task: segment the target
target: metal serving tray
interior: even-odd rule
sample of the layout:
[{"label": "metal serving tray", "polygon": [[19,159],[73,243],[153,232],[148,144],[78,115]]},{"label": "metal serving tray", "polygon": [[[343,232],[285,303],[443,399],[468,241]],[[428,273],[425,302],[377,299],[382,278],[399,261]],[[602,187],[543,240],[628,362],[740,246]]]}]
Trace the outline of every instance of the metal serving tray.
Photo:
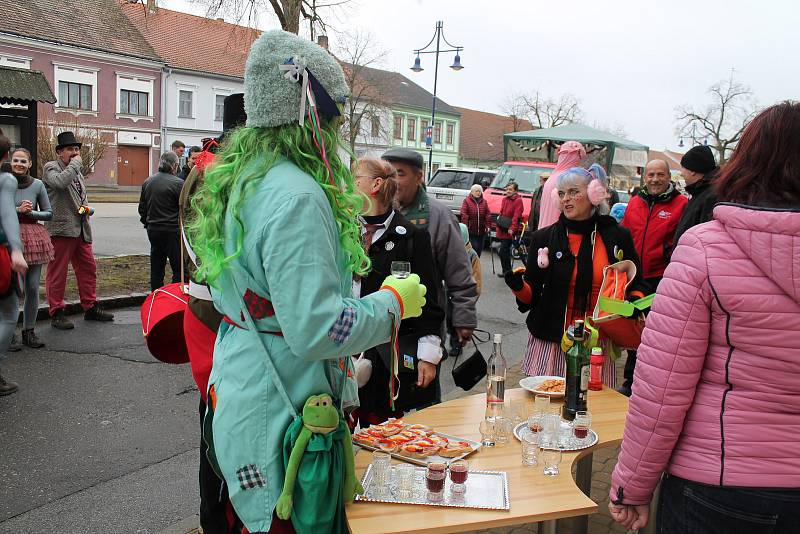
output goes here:
[{"label": "metal serving tray", "polygon": [[[470,444],[472,450],[455,457],[450,458],[437,455],[433,455],[420,459],[404,455],[400,452],[386,452],[393,457],[416,465],[426,467],[430,462],[444,463],[448,465],[452,462],[456,460],[462,459],[472,454],[481,448],[481,443],[468,439],[434,431],[433,433],[442,437],[446,438],[451,441],[463,441]],[[380,450],[380,448],[365,444],[359,443],[353,440],[353,446],[372,451]]]},{"label": "metal serving tray", "polygon": [[407,498],[400,498],[395,481],[395,469],[392,465],[389,485],[383,488],[376,487],[373,483],[372,466],[370,463],[362,479],[362,484],[365,489],[364,494],[355,496],[355,501],[422,505],[431,506],[499,510],[510,510],[510,503],[507,478],[506,472],[470,470],[466,482],[466,492],[459,494],[451,492],[452,483],[448,475],[445,481],[445,485],[441,500],[435,501],[428,500],[428,492],[425,486],[425,476],[426,468],[418,467],[414,468],[414,485],[411,497]]},{"label": "metal serving tray", "polygon": [[[584,445],[575,447],[563,446],[558,448],[564,452],[572,452],[589,448],[596,444],[599,439],[594,430],[588,429],[587,440]],[[527,422],[523,422],[516,426],[513,431],[515,438],[521,441],[521,434],[530,432],[527,426]],[[568,424],[562,420],[560,432],[565,432],[565,425],[568,426]],[[555,447],[541,447],[544,449],[555,450]],[[569,431],[571,434],[571,429]]]}]

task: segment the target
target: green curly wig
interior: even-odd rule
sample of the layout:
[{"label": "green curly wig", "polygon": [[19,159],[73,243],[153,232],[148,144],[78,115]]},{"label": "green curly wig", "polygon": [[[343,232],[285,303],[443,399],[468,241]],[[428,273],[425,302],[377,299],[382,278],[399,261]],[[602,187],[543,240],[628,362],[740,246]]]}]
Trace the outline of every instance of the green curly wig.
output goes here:
[{"label": "green curly wig", "polygon": [[[306,120],[303,126],[295,123],[269,128],[244,127],[236,130],[226,142],[215,163],[208,168],[201,188],[192,200],[194,218],[188,226],[193,248],[201,261],[196,276],[213,286],[227,265],[241,254],[245,229],[239,215],[241,205],[249,190],[259,183],[280,157],[285,157],[314,178],[324,191],[332,209],[339,231],[341,244],[348,256],[347,268],[354,274],[364,275],[369,271],[370,262],[360,242],[360,229],[357,216],[364,208],[364,197],[355,189],[353,177],[347,166],[343,164],[337,153],[340,146],[337,121],[325,122],[320,128],[331,168],[338,186],[330,185],[328,172],[315,146],[311,122]],[[230,209],[239,228],[235,250],[229,256],[224,247],[224,224],[226,212]],[[235,205],[228,205],[235,198]]]}]

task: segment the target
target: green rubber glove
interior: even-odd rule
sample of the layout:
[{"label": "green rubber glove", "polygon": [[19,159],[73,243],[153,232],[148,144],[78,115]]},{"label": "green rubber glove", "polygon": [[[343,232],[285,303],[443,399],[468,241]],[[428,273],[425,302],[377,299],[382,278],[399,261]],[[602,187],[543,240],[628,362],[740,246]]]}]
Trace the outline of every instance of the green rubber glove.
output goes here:
[{"label": "green rubber glove", "polygon": [[409,277],[402,279],[392,276],[387,277],[382,284],[381,289],[390,291],[395,295],[399,302],[401,310],[401,319],[419,317],[426,302],[425,295],[427,290],[425,286],[420,283],[420,279],[418,275],[412,273]]}]

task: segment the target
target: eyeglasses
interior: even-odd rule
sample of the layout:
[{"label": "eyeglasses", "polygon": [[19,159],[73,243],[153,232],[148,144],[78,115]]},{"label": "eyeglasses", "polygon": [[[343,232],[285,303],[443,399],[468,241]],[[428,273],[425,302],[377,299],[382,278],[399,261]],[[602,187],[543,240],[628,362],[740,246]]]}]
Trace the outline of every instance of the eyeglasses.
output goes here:
[{"label": "eyeglasses", "polygon": [[29,162],[27,161],[29,160],[25,159],[12,158],[12,163],[17,163],[26,164]]},{"label": "eyeglasses", "polygon": [[571,199],[579,198],[584,194],[576,188],[572,188],[565,192],[558,190],[558,195],[559,199],[564,199],[573,198]]}]

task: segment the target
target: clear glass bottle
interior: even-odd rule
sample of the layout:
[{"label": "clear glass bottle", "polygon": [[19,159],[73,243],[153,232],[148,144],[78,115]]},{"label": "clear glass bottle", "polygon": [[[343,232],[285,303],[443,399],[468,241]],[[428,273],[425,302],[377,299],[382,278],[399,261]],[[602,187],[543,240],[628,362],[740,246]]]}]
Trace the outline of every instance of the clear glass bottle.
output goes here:
[{"label": "clear glass bottle", "polygon": [[498,417],[502,416],[503,412],[504,401],[505,383],[508,365],[506,360],[502,352],[502,334],[495,334],[494,336],[492,353],[488,361],[487,377],[486,408],[486,416],[487,420],[493,421]]}]

